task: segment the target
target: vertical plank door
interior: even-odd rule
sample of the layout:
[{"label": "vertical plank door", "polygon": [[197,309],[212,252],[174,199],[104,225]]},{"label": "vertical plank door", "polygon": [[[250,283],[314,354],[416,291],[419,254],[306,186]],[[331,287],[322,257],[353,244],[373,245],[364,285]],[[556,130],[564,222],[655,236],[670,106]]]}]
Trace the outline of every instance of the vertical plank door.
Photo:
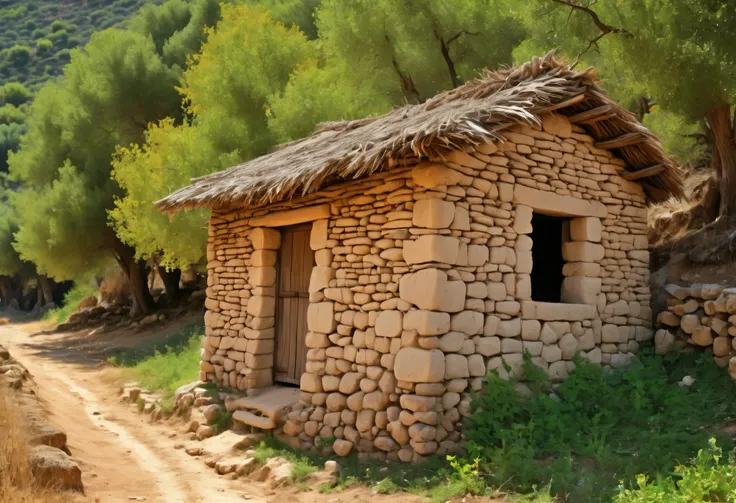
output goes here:
[{"label": "vertical plank door", "polygon": [[274,361],[274,381],[292,384],[299,384],[300,378],[306,367],[306,349],[305,340],[307,329],[307,311],[309,304],[309,283],[314,260],[314,254],[309,245],[310,240],[311,224],[302,224],[297,226],[283,228],[278,270],[275,350]]}]

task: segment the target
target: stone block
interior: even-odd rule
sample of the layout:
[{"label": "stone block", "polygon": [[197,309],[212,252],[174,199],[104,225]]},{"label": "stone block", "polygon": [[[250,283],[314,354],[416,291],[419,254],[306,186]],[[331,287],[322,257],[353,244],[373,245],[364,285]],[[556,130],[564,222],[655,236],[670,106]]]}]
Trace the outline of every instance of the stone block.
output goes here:
[{"label": "stone block", "polygon": [[532,301],[522,301],[522,319],[534,319],[544,321],[554,321],[556,320],[569,321],[593,320],[596,316],[597,309],[596,305],[578,304],[551,303]]},{"label": "stone block", "polygon": [[321,266],[316,266],[312,268],[309,286],[309,293],[316,293],[328,287],[330,282],[334,277],[335,271],[331,267]]},{"label": "stone block", "polygon": [[559,114],[553,113],[546,114],[541,117],[543,131],[555,136],[562,138],[570,138],[572,135],[572,126],[569,120],[565,117]]},{"label": "stone block", "polygon": [[596,304],[598,296],[601,292],[602,284],[602,280],[599,278],[580,276],[571,276],[564,279],[562,285],[561,298],[562,302],[581,304]]},{"label": "stone block", "polygon": [[404,240],[403,256],[406,264],[417,264],[431,262],[436,262],[453,265],[457,262],[458,258],[460,243],[459,239],[454,237],[438,235],[424,235],[415,240]]},{"label": "stone block", "polygon": [[376,319],[375,328],[376,335],[380,337],[396,337],[400,336],[403,329],[403,325],[402,321],[403,315],[401,311],[393,310],[380,311]]},{"label": "stone block", "polygon": [[251,265],[257,267],[268,267],[275,266],[277,259],[277,252],[274,250],[255,250],[251,256]]},{"label": "stone block", "polygon": [[276,275],[276,271],[275,267],[248,267],[248,281],[252,286],[259,287],[269,287],[275,285]]},{"label": "stone block", "polygon": [[515,208],[513,227],[514,231],[518,234],[530,234],[532,231],[532,224],[533,210],[531,207],[523,205],[517,205]]},{"label": "stone block", "polygon": [[247,313],[252,316],[259,317],[272,317],[275,313],[275,298],[270,296],[253,296],[248,300],[247,309]]},{"label": "stone block", "polygon": [[465,334],[458,332],[450,332],[440,337],[439,349],[446,353],[457,352],[461,350],[466,339]]},{"label": "stone block", "polygon": [[314,373],[303,373],[300,379],[300,390],[311,393],[319,393],[323,391],[322,385],[322,381],[321,376]]},{"label": "stone block", "polygon": [[320,250],[325,248],[328,237],[328,227],[329,219],[320,219],[313,222],[310,234],[310,248],[315,251]]},{"label": "stone block", "polygon": [[281,236],[278,230],[266,228],[255,228],[251,230],[249,237],[255,250],[260,250],[264,249],[271,250],[278,250],[281,242]]},{"label": "stone block", "polygon": [[450,281],[446,273],[438,269],[424,269],[415,273],[405,275],[401,278],[399,291],[401,299],[414,305],[424,310],[432,310],[446,312],[458,312],[464,309],[466,293],[466,284],[462,281]]},{"label": "stone block", "polygon": [[451,331],[460,332],[470,336],[482,333],[484,322],[484,314],[474,311],[462,311],[462,312],[455,314],[451,317]]},{"label": "stone block", "polygon": [[394,374],[397,380],[402,381],[418,383],[424,383],[439,382],[443,380],[445,373],[445,358],[443,352],[437,349],[427,350],[410,347],[400,349],[394,362]]},{"label": "stone block", "polygon": [[583,218],[575,218],[570,221],[570,235],[573,241],[584,241],[595,242],[597,243],[601,241],[602,224],[599,218],[589,217]]},{"label": "stone block", "polygon": [[562,251],[564,259],[569,262],[587,262],[598,263],[605,257],[605,250],[603,246],[585,241],[571,241],[563,244]]},{"label": "stone block", "polygon": [[449,313],[424,310],[418,310],[405,313],[403,320],[403,329],[410,331],[415,330],[420,336],[428,336],[441,335],[446,333],[450,330],[451,322],[451,318]]},{"label": "stone block", "polygon": [[468,185],[472,182],[472,178],[448,167],[446,165],[437,163],[420,163],[412,169],[412,179],[415,184],[421,187],[429,189],[439,186]]},{"label": "stone block", "polygon": [[435,229],[445,229],[449,228],[455,216],[455,204],[451,202],[438,199],[423,199],[416,202],[413,209],[413,223],[416,227]]},{"label": "stone block", "polygon": [[513,201],[514,203],[531,207],[535,211],[549,215],[558,216],[581,217],[594,217],[605,218],[608,213],[606,206],[600,202],[581,199],[570,196],[566,196],[560,195],[554,192],[538,190],[521,184],[514,185]]},{"label": "stone block", "polygon": [[309,331],[318,332],[324,334],[331,334],[336,329],[336,322],[334,318],[334,303],[330,302],[320,302],[316,303],[310,303],[307,314],[307,322]]},{"label": "stone block", "polygon": [[466,378],[470,376],[469,372],[467,359],[465,356],[457,354],[447,354],[445,357],[445,368],[444,379],[446,380],[460,378]]},{"label": "stone block", "polygon": [[489,258],[489,250],[487,246],[481,245],[468,245],[468,266],[479,266],[483,265],[487,263]]},{"label": "stone block", "polygon": [[463,230],[467,231],[470,230],[470,220],[469,213],[467,209],[457,205],[455,207],[455,212],[453,220],[451,224],[450,229],[455,230]]},{"label": "stone block", "polygon": [[474,340],[477,353],[486,357],[489,357],[501,353],[501,341],[499,337],[476,337]]},{"label": "stone block", "polygon": [[601,267],[599,263],[577,262],[568,262],[563,265],[562,274],[567,277],[576,276],[583,276],[596,278],[600,276]]}]

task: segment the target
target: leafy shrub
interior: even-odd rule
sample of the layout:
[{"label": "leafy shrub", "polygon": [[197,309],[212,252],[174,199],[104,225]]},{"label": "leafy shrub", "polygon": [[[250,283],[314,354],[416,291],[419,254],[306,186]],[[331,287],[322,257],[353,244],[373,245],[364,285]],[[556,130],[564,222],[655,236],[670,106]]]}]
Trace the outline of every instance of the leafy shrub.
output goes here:
[{"label": "leafy shrub", "polygon": [[67,31],[72,31],[77,27],[72,24],[62,20],[57,19],[51,23],[50,28],[52,32]]},{"label": "leafy shrub", "polygon": [[56,52],[54,57],[59,61],[65,64],[69,62],[71,59],[71,51],[68,49],[63,49]]},{"label": "leafy shrub", "polygon": [[37,54],[43,56],[50,54],[53,49],[53,42],[47,39],[39,39],[36,43]]},{"label": "leafy shrub", "polygon": [[[470,455],[480,459],[481,470],[487,473],[492,484],[501,484],[523,492],[550,482],[553,493],[569,495],[566,502],[610,501],[621,481],[629,486],[641,472],[657,477],[668,474],[679,460],[690,459],[715,434],[723,445],[732,445],[728,437],[705,429],[736,414],[735,383],[707,357],[690,354],[669,361],[657,356],[644,355],[629,368],[607,372],[598,366],[576,359],[576,370],[550,394],[551,386],[545,375],[527,361],[528,385],[537,392],[527,397],[518,391],[513,381],[505,381],[493,373],[486,377],[484,391],[475,397],[472,404],[476,412],[468,418],[464,427]],[[685,374],[695,377],[695,384],[689,388],[676,385]]]},{"label": "leafy shrub", "polygon": [[28,46],[22,45],[15,45],[9,49],[6,56],[7,60],[15,67],[20,68],[27,64],[30,60],[32,56],[32,50]]},{"label": "leafy shrub", "polygon": [[10,104],[6,104],[0,107],[0,124],[23,123],[26,116],[24,112],[15,106]]},{"label": "leafy shrub", "polygon": [[724,461],[722,449],[718,447],[715,438],[711,438],[707,447],[698,451],[697,455],[690,464],[682,466],[676,466],[674,475],[664,478],[657,482],[650,482],[649,477],[642,475],[637,476],[637,487],[633,489],[622,489],[615,499],[615,503],[689,503],[712,502],[731,502],[736,501],[736,461],[732,452],[727,462]]},{"label": "leafy shrub", "polygon": [[45,320],[53,321],[57,323],[61,323],[67,320],[71,314],[77,310],[82,300],[86,297],[95,294],[96,290],[92,285],[81,283],[76,283],[65,295],[61,306],[46,312],[43,318]]},{"label": "leafy shrub", "polygon": [[10,82],[0,88],[0,105],[5,104],[10,104],[15,106],[19,106],[25,103],[30,102],[33,97],[33,93],[26,87],[22,83]]}]

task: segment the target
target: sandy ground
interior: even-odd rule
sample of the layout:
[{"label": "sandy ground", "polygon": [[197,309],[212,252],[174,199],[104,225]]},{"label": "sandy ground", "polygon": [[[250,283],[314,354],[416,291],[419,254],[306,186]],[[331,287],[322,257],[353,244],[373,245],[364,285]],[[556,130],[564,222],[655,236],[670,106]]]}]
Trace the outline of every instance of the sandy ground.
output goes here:
[{"label": "sandy ground", "polygon": [[[144,333],[117,333],[88,336],[84,334],[55,334],[37,333],[43,326],[39,324],[15,324],[0,327],[0,344],[8,348],[35,376],[39,395],[48,408],[51,420],[67,431],[69,448],[82,467],[86,495],[89,501],[110,502],[149,501],[167,503],[198,502],[218,503],[249,502],[330,503],[374,501],[388,501],[402,503],[418,502],[422,499],[411,495],[376,495],[363,486],[332,494],[319,494],[316,484],[309,489],[290,487],[273,490],[263,484],[245,479],[232,481],[218,476],[199,459],[191,457],[174,445],[186,442],[180,428],[169,423],[151,424],[148,416],[140,414],[132,406],[119,402],[116,385],[107,376],[102,352],[112,345],[133,346],[150,338],[162,337],[161,327]],[[168,325],[166,332],[187,321]]]}]

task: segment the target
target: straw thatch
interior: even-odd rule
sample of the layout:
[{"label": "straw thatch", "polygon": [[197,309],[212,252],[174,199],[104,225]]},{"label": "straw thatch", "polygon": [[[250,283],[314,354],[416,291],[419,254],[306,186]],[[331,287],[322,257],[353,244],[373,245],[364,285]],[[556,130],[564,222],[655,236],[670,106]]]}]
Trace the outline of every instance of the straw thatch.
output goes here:
[{"label": "straw thatch", "polygon": [[658,174],[640,179],[651,201],[658,202],[682,195],[682,183],[675,163],[665,155],[656,136],[639,123],[634,115],[615,104],[599,87],[593,69],[577,72],[550,53],[518,67],[483,73],[481,77],[453,90],[440,94],[423,104],[405,106],[380,117],[321,125],[311,136],[282,146],[270,153],[221,172],[192,180],[190,185],[157,202],[160,210],[170,212],[185,208],[263,205],[314,192],[327,185],[344,180],[356,179],[389,168],[405,157],[414,160],[442,157],[452,150],[465,149],[503,137],[503,130],[516,123],[538,124],[540,115],[552,110],[568,116],[606,106],[610,107],[605,119],[581,126],[599,142],[628,135],[638,138],[637,143],[613,149],[617,155],[627,162],[628,170],[634,171],[655,166]]}]

